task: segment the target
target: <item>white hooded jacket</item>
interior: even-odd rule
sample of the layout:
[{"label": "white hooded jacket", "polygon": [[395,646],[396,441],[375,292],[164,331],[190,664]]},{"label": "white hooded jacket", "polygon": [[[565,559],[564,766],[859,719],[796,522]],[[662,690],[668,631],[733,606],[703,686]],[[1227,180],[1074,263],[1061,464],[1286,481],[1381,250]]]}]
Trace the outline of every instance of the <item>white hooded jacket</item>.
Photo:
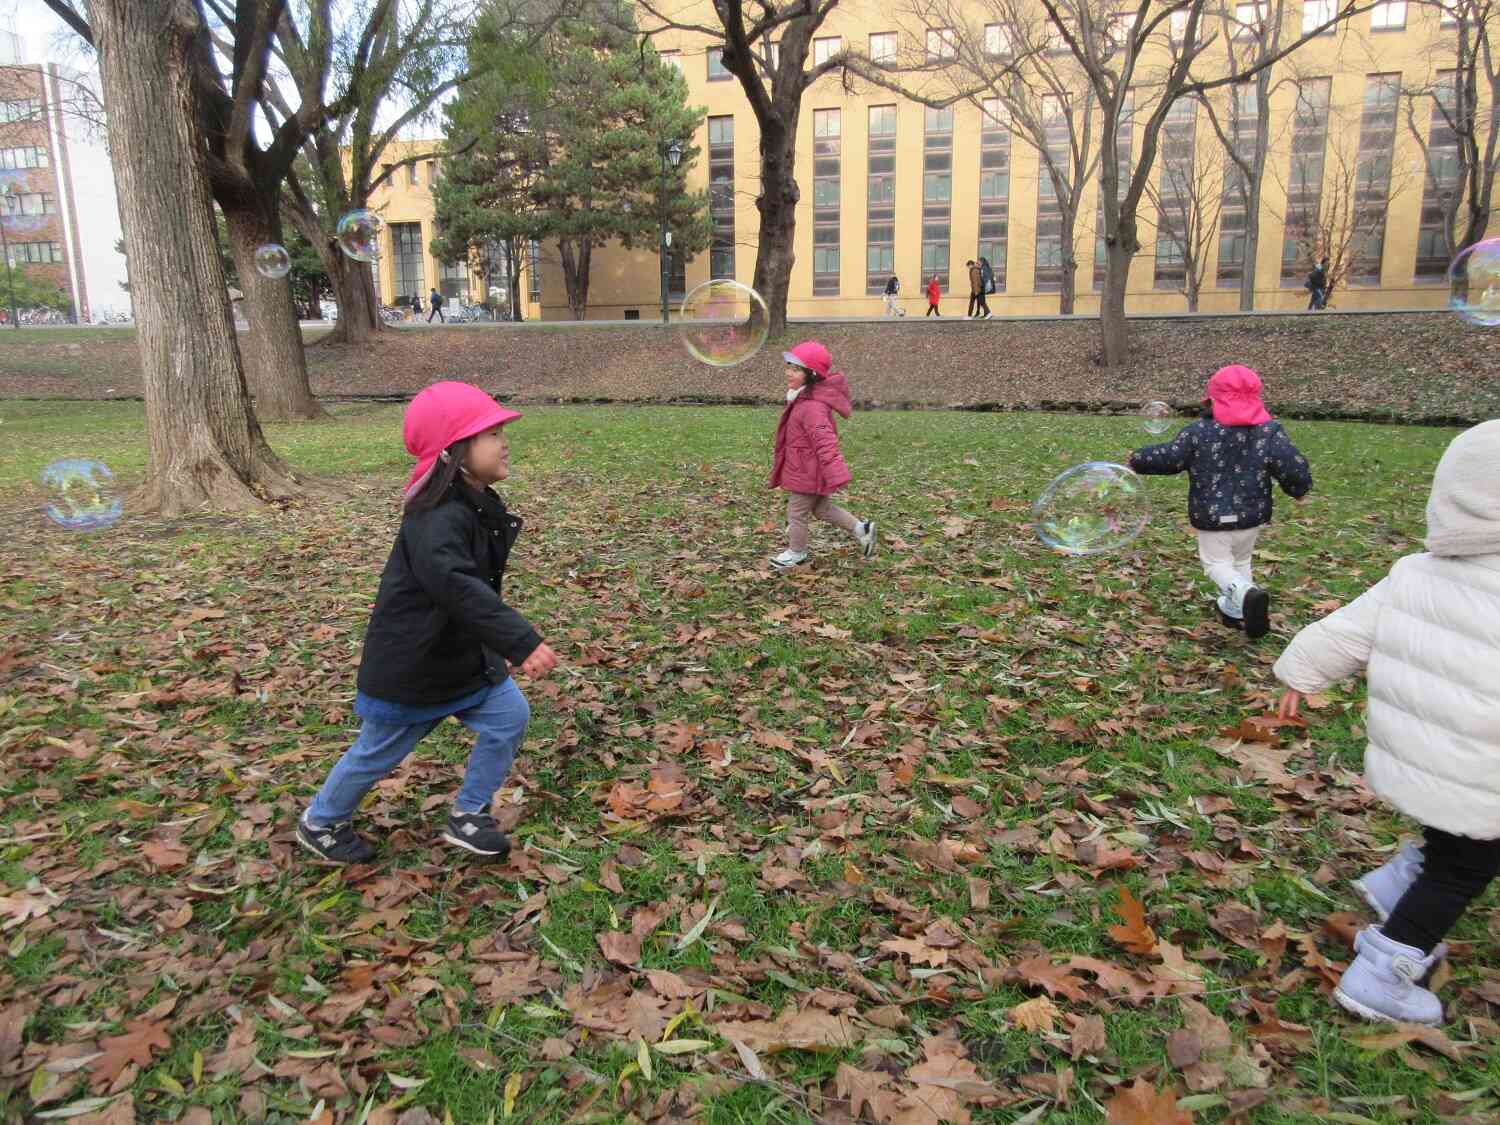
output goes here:
[{"label": "white hooded jacket", "polygon": [[1437,467],[1427,511],[1430,552],[1401,558],[1386,577],[1349,605],[1299,632],[1274,666],[1277,678],[1298,692],[1313,693],[1364,668],[1368,679],[1368,742],[1365,761],[1366,780],[1375,793],[1420,824],[1478,840],[1500,838],[1500,422],[1480,424],[1454,440]]}]

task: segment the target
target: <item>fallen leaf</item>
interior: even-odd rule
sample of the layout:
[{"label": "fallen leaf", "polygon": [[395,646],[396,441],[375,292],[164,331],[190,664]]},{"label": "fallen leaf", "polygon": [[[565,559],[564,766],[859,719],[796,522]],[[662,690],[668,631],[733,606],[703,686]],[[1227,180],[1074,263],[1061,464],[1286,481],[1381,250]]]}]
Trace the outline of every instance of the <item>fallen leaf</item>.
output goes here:
[{"label": "fallen leaf", "polygon": [[638,965],[641,954],[641,943],[639,938],[630,933],[607,931],[596,935],[596,939],[601,950],[606,959],[618,965],[628,968]]},{"label": "fallen leaf", "polygon": [[1017,1026],[1033,1032],[1046,1031],[1053,1031],[1057,1020],[1061,1013],[1054,1003],[1047,997],[1037,997],[1016,1005],[1009,1010],[1008,1016]]},{"label": "fallen leaf", "polygon": [[1350,1041],[1362,1049],[1375,1052],[1382,1052],[1414,1042],[1419,1043],[1455,1061],[1463,1060],[1463,1049],[1451,1040],[1441,1028],[1407,1023],[1396,1023],[1392,1029],[1350,1036]]},{"label": "fallen leaf", "polygon": [[1108,931],[1109,935],[1128,951],[1148,956],[1156,950],[1157,936],[1146,922],[1144,904],[1135,899],[1127,887],[1121,885],[1118,911],[1124,924],[1111,926]]},{"label": "fallen leaf", "polygon": [[1170,1087],[1159,1090],[1139,1076],[1130,1087],[1119,1087],[1114,1095],[1105,1105],[1108,1125],[1192,1125],[1193,1116],[1190,1111],[1178,1108],[1176,1095]]},{"label": "fallen leaf", "polygon": [[98,1090],[112,1085],[127,1065],[133,1063],[141,1067],[149,1066],[154,1054],[170,1048],[171,1038],[164,1023],[153,1023],[142,1019],[127,1023],[125,1034],[103,1038],[101,1045],[101,1055],[90,1068],[93,1085]]}]

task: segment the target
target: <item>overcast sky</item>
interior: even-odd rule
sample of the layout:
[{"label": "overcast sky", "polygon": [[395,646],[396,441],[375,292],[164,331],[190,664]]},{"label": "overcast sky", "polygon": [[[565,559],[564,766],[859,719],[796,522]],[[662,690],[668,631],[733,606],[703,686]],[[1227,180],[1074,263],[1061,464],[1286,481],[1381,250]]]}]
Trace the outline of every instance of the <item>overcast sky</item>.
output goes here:
[{"label": "overcast sky", "polygon": [[[121,236],[112,168],[105,148],[85,138],[79,125],[67,120],[68,144],[86,283],[91,307],[96,317],[111,307],[128,310],[129,300],[119,286],[126,276],[124,257],[113,249]],[[29,62],[51,62],[78,67],[84,60],[72,44],[78,40],[41,0],[0,0],[0,28],[17,32],[22,40],[23,57]]]}]

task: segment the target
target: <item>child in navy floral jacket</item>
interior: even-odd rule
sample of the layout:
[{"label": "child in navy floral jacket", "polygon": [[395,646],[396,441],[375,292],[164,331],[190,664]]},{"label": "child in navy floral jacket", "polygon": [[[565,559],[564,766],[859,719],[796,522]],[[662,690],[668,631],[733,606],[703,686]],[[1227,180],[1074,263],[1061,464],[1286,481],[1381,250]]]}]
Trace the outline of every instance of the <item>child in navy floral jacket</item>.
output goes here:
[{"label": "child in navy floral jacket", "polygon": [[1282,427],[1264,408],[1261,378],[1247,366],[1233,365],[1220,369],[1209,381],[1207,397],[1213,414],[1187,426],[1170,442],[1137,450],[1130,456],[1129,467],[1141,474],[1189,473],[1189,520],[1197,532],[1200,558],[1206,573],[1221,591],[1217,603],[1221,620],[1228,628],[1243,628],[1250,638],[1260,638],[1269,630],[1269,595],[1253,583],[1251,565],[1256,538],[1272,516],[1272,478],[1291,496],[1299,501],[1313,488],[1310,467]]}]

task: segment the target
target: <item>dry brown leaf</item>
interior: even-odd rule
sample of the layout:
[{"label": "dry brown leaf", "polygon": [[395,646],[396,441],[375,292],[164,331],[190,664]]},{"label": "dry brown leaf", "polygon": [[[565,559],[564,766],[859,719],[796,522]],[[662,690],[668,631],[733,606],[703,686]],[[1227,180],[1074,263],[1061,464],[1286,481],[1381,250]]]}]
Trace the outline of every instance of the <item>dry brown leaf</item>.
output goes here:
[{"label": "dry brown leaf", "polygon": [[1037,997],[1013,1006],[1008,1013],[1009,1018],[1019,1027],[1034,1032],[1054,1030],[1056,1022],[1061,1013],[1054,1003],[1047,997]]},{"label": "dry brown leaf", "polygon": [[1105,1105],[1108,1125],[1192,1125],[1193,1116],[1190,1111],[1177,1108],[1177,1096],[1170,1087],[1159,1090],[1139,1076],[1131,1086],[1118,1088],[1114,1095]]},{"label": "dry brown leaf", "polygon": [[1144,904],[1135,899],[1127,887],[1121,885],[1118,911],[1124,924],[1110,926],[1108,934],[1128,951],[1143,955],[1149,955],[1156,951],[1157,936],[1146,922]]},{"label": "dry brown leaf", "polygon": [[1350,1035],[1350,1040],[1357,1046],[1365,1050],[1380,1052],[1403,1046],[1411,1042],[1419,1043],[1455,1061],[1463,1060],[1463,1048],[1451,1040],[1441,1028],[1407,1023],[1396,1023],[1392,1029],[1357,1035]]},{"label": "dry brown leaf", "polygon": [[141,1067],[149,1066],[154,1053],[167,1050],[172,1042],[165,1022],[158,1023],[142,1020],[135,1020],[127,1024],[124,1035],[106,1037],[100,1044],[102,1055],[91,1065],[91,1081],[96,1089],[106,1088],[116,1080],[127,1065],[133,1063]]},{"label": "dry brown leaf", "polygon": [[614,931],[607,931],[596,935],[596,939],[603,954],[607,960],[623,967],[630,968],[639,964],[641,953],[641,940],[633,934]]},{"label": "dry brown leaf", "polygon": [[1073,1025],[1070,1036],[1069,1057],[1075,1061],[1087,1055],[1096,1055],[1107,1047],[1107,1033],[1102,1017],[1094,1014],[1077,1019]]},{"label": "dry brown leaf", "polygon": [[1053,964],[1048,956],[1026,958],[1016,963],[1007,975],[1028,984],[1043,988],[1051,996],[1063,995],[1074,1001],[1082,1001],[1088,998],[1084,978],[1072,974],[1069,963]]},{"label": "dry brown leaf", "polygon": [[847,1017],[812,1007],[800,1010],[788,1007],[775,1020],[717,1021],[714,1026],[724,1038],[740,1042],[758,1052],[771,1053],[789,1049],[826,1050],[843,1050],[853,1045],[864,1036]]}]

